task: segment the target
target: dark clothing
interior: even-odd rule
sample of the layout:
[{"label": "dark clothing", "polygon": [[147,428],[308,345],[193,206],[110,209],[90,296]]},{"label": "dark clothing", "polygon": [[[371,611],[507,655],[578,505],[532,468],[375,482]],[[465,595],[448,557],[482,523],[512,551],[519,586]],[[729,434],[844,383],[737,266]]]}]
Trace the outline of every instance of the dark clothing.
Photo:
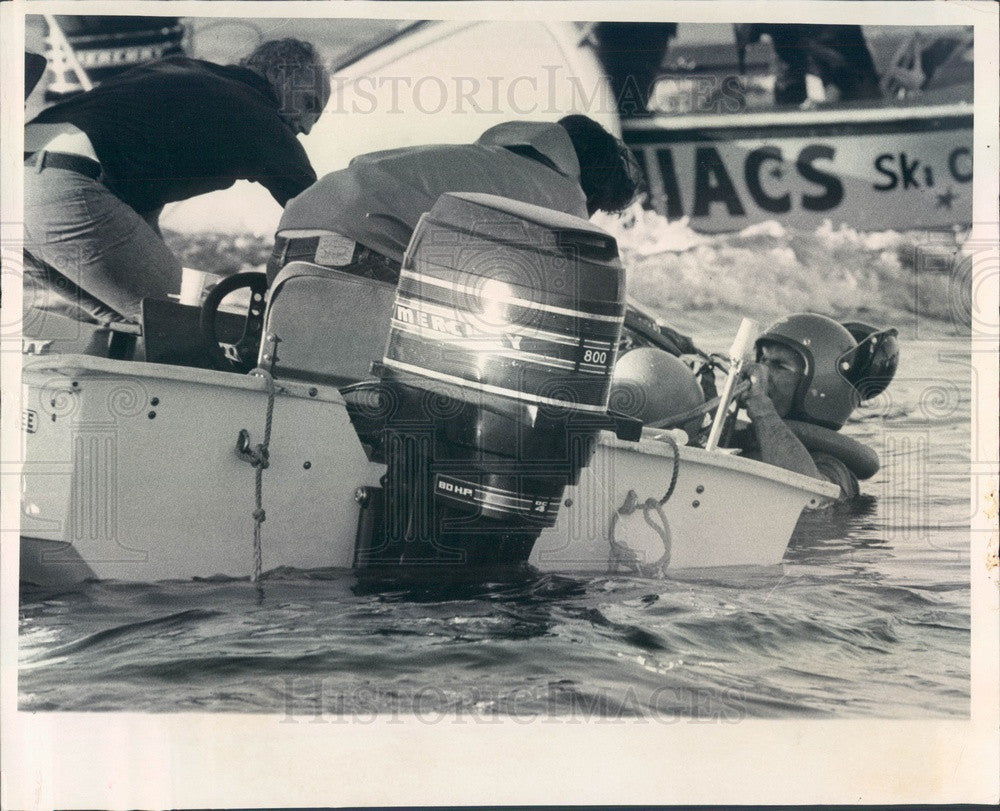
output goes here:
[{"label": "dark clothing", "polygon": [[825,453],[813,451],[810,454],[820,474],[828,480],[841,488],[840,501],[850,500],[858,497],[860,491],[858,479],[840,459]]},{"label": "dark clothing", "polygon": [[32,92],[44,73],[46,68],[46,59],[42,55],[30,52],[25,52],[24,59],[25,64],[24,93],[25,100]]},{"label": "dark clothing", "polygon": [[598,56],[607,74],[619,113],[623,117],[641,116],[645,113],[661,70],[669,42],[677,33],[677,23],[600,22],[595,27]]},{"label": "dark clothing", "polygon": [[239,66],[221,66],[179,55],[137,67],[106,82],[88,92],[45,110],[28,125],[67,122],[87,133],[105,173],[105,185],[128,206],[141,213],[159,209],[162,205],[232,186],[238,178],[262,183],[281,205],[311,185],[317,178],[296,135],[280,116],[279,101],[265,78]]},{"label": "dark clothing", "polygon": [[806,100],[806,73],[812,73],[820,77],[825,85],[834,85],[839,91],[841,101],[854,101],[881,97],[878,75],[859,25],[739,24],[737,28],[737,37],[743,44],[755,42],[765,33],[770,37],[778,60],[775,88],[775,103],[779,105],[797,105]]},{"label": "dark clothing", "polygon": [[494,194],[588,218],[586,200],[580,184],[580,169],[574,147],[565,129],[557,124],[530,122],[507,122],[490,128],[473,144],[415,146],[357,156],[346,169],[330,173],[287,205],[277,232],[315,229],[343,236],[399,263],[421,215],[428,211],[444,192],[477,192]]}]

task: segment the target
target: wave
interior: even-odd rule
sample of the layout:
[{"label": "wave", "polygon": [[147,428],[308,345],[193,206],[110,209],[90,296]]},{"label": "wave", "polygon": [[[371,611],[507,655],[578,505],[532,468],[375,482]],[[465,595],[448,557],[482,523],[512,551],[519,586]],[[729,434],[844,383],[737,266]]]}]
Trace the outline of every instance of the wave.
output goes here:
[{"label": "wave", "polygon": [[63,660],[68,654],[77,654],[96,647],[106,648],[112,643],[119,643],[120,647],[115,652],[141,645],[143,641],[151,637],[161,636],[165,631],[183,627],[222,615],[219,611],[196,609],[187,609],[164,616],[120,625],[90,634],[82,638],[45,651],[37,658],[26,660],[25,664],[32,664],[42,660]]},{"label": "wave", "polygon": [[774,220],[754,225],[738,232],[708,235],[691,230],[687,218],[670,222],[660,214],[635,206],[620,217],[597,215],[593,221],[616,237],[628,272],[629,293],[666,316],[697,312],[717,314],[722,311],[767,321],[797,310],[819,312],[840,319],[873,320],[884,324],[913,322],[914,315],[967,335],[971,325],[971,255],[962,251],[958,233],[915,231],[862,232],[845,225],[834,227],[829,220],[813,230],[793,229]]}]

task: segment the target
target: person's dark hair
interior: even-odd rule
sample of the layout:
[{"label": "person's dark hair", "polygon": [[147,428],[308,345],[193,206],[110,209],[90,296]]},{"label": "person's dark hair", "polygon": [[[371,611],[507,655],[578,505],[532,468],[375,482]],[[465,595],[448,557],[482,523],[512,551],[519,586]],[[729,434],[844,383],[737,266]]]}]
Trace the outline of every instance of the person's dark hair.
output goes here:
[{"label": "person's dark hair", "polygon": [[574,113],[557,121],[567,132],[573,144],[581,169],[581,185],[586,197],[588,210],[591,214],[598,210],[609,212],[621,211],[633,201],[640,186],[641,173],[634,157],[625,145],[594,120],[584,115]]},{"label": "person's dark hair", "polygon": [[282,93],[287,89],[297,90],[314,89],[317,96],[322,96],[321,103],[324,105],[330,93],[329,77],[318,51],[311,43],[293,38],[266,41],[257,47],[252,53],[240,60],[240,65],[265,78],[277,92]]}]

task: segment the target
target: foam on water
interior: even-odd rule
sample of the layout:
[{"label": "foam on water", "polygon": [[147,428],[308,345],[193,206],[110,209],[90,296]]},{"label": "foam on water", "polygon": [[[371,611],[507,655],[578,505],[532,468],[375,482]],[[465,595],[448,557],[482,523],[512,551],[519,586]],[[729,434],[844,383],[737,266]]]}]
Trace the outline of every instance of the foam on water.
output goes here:
[{"label": "foam on water", "polygon": [[629,292],[639,300],[691,329],[704,325],[734,327],[744,315],[767,321],[795,311],[814,311],[845,319],[873,319],[907,328],[920,321],[934,333],[967,334],[970,320],[969,292],[971,259],[960,251],[960,235],[950,231],[860,232],[846,225],[834,227],[829,221],[812,231],[788,229],[776,221],[762,222],[735,233],[708,235],[692,231],[686,219],[672,221],[636,205],[620,218],[598,214],[594,220],[617,238],[628,272]]}]

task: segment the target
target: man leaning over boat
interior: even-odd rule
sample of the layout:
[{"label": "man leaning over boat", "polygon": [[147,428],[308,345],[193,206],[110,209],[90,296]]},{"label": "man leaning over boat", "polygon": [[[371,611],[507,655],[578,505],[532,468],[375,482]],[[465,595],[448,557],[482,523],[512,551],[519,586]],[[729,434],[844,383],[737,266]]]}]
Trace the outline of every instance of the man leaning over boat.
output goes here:
[{"label": "man leaning over boat", "polygon": [[25,209],[25,336],[44,338],[48,312],[96,326],[139,323],[141,299],[176,293],[181,281],[181,266],[159,233],[158,216],[164,204],[229,187],[239,178],[260,182],[282,206],[313,183],[317,177],[296,135],[309,132],[330,97],[329,78],[315,47],[298,39],[265,41],[237,65],[222,66],[180,55],[146,64],[108,80],[96,88],[41,112],[26,128]]},{"label": "man leaning over boat", "polygon": [[287,205],[277,229],[274,252],[267,266],[268,282],[273,282],[279,270],[290,261],[302,260],[395,284],[403,255],[421,215],[428,211],[442,194],[449,192],[477,192],[497,195],[587,218],[596,211],[614,212],[625,208],[635,196],[641,173],[634,158],[622,142],[586,115],[569,115],[554,123],[511,120],[489,128],[473,144],[435,144],[387,150],[356,156],[347,168],[326,175]]}]

